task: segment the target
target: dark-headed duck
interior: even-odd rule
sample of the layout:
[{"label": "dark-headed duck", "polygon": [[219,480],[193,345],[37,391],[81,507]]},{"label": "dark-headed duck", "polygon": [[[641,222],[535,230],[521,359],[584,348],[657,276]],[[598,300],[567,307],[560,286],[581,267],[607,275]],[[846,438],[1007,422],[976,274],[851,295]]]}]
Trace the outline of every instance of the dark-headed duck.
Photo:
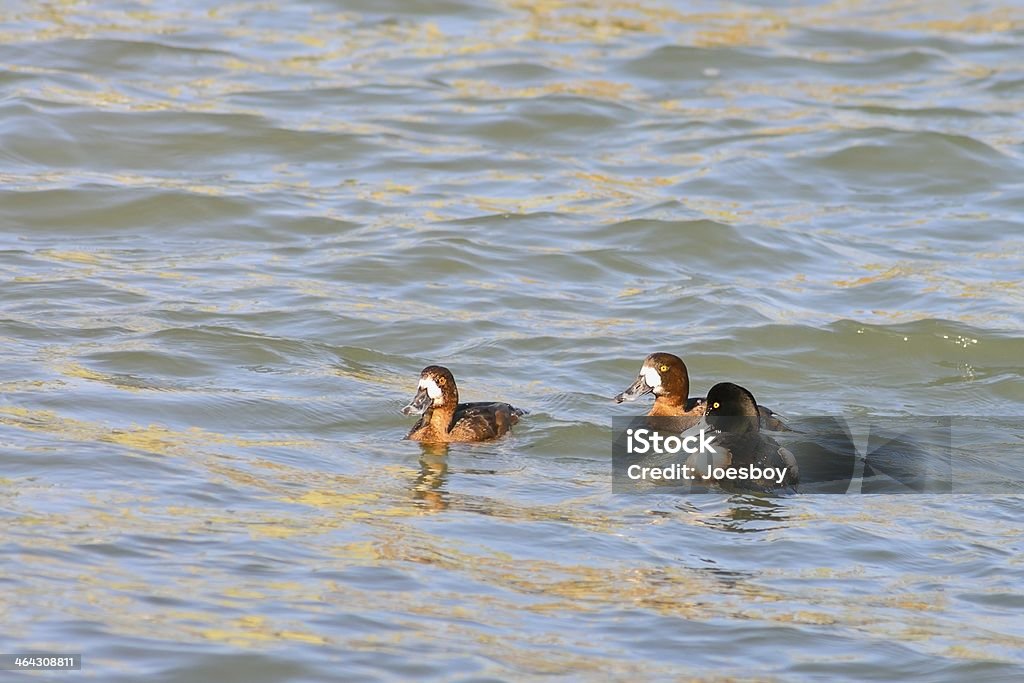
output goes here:
[{"label": "dark-headed duck", "polygon": [[[686,429],[695,424],[705,411],[704,399],[689,397],[689,378],[686,364],[679,358],[671,353],[652,353],[645,359],[635,382],[627,389],[614,397],[615,402],[632,401],[648,393],[655,393],[655,401],[647,416],[666,417],[675,416],[684,418],[681,429]],[[788,427],[774,415],[773,411],[763,406],[758,406],[762,426],[768,429],[778,431],[790,431]]]},{"label": "dark-headed duck", "polygon": [[761,432],[761,421],[756,400],[750,391],[736,384],[725,382],[712,387],[706,399],[706,412],[698,424],[690,429],[691,433],[702,430],[714,436],[714,454],[695,453],[687,459],[687,465],[696,469],[696,474],[703,478],[709,467],[727,469],[734,468],[756,474],[751,468],[758,467],[762,476],[729,478],[712,476],[708,478],[732,488],[766,491],[778,488],[796,487],[799,482],[798,466],[793,454],[770,437]]},{"label": "dark-headed duck", "polygon": [[458,390],[452,373],[445,367],[434,365],[422,369],[416,395],[410,403],[402,409],[403,414],[420,414],[422,418],[413,426],[406,439],[432,443],[485,441],[505,434],[527,412],[505,403],[489,402],[459,403]]}]

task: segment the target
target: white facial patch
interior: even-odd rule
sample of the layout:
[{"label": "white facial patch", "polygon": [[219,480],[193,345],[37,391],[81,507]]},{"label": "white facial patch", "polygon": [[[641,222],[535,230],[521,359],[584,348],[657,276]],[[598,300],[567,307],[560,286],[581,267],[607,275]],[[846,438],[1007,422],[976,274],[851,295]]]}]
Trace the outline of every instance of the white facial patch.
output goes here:
[{"label": "white facial patch", "polygon": [[436,383],[432,378],[421,378],[418,385],[419,388],[426,389],[429,397],[437,404],[443,403],[442,392]]},{"label": "white facial patch", "polygon": [[660,375],[654,367],[648,366],[643,367],[640,374],[643,375],[647,384],[654,389],[660,388],[662,383]]}]

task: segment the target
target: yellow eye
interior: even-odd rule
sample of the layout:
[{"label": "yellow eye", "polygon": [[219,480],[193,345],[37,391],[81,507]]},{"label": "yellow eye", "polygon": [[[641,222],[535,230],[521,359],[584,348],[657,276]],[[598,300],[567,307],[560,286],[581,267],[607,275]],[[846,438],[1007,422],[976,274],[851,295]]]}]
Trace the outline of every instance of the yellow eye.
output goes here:
[{"label": "yellow eye", "polygon": [[661,365],[659,369],[661,372],[665,372],[668,370],[668,366],[666,365]]},{"label": "yellow eye", "polygon": [[714,402],[712,408],[713,409],[717,409],[720,407],[720,403],[718,402]]}]

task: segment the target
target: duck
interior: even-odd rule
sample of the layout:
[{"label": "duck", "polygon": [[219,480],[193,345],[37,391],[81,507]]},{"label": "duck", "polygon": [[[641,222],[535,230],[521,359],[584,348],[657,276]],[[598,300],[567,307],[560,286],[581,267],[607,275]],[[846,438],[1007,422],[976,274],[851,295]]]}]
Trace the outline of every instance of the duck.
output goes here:
[{"label": "duck", "polygon": [[527,411],[499,402],[483,402],[459,403],[458,389],[453,375],[448,368],[438,365],[429,365],[421,371],[417,391],[411,402],[400,411],[406,415],[419,414],[420,418],[407,435],[405,439],[427,443],[470,442],[486,441],[500,437],[509,431]]},{"label": "duck", "polygon": [[[670,353],[656,352],[646,357],[635,381],[631,386],[614,397],[616,403],[635,400],[651,392],[655,395],[655,401],[647,415],[651,417],[671,417],[680,418],[673,423],[681,430],[688,429],[696,424],[705,412],[705,399],[689,397],[689,377],[686,365],[678,356]],[[758,406],[762,426],[773,431],[792,431],[768,407]]]},{"label": "duck", "polygon": [[614,400],[620,404],[625,401],[633,401],[649,393],[655,394],[655,401],[647,416],[666,417],[692,417],[694,425],[704,413],[703,399],[689,397],[689,379],[687,367],[679,357],[670,353],[656,352],[646,357],[635,381],[630,387],[615,396]]},{"label": "duck", "polygon": [[[771,437],[762,433],[759,407],[753,395],[748,389],[730,382],[722,382],[713,386],[705,399],[706,410],[699,423],[689,430],[690,434],[702,431],[714,438],[713,453],[695,453],[687,458],[686,465],[695,469],[698,480],[708,483],[718,483],[728,488],[767,491],[784,488],[795,490],[799,482],[799,468],[793,453],[781,446]],[[731,478],[716,476],[733,467],[741,474],[744,469],[752,476]],[[751,470],[754,466],[762,471],[761,477]],[[721,473],[714,472],[715,468],[721,468]],[[710,471],[711,477],[703,476]]]}]

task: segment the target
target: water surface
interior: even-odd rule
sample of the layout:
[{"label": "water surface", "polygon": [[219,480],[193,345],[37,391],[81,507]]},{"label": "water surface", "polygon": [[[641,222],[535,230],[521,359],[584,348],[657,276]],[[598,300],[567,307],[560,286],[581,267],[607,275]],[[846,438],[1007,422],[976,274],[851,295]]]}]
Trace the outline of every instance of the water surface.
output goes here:
[{"label": "water surface", "polygon": [[[84,677],[99,680],[522,680],[558,675],[604,680],[675,678],[1010,680],[1024,673],[1021,457],[1024,408],[1024,228],[1024,15],[1014,3],[557,2],[460,0],[224,3],[174,0],[163,2],[6,2],[0,12],[0,516],[1,651],[81,652]],[[611,418],[645,408],[611,403],[653,349],[684,356],[697,394],[728,378],[787,416],[984,416],[985,424],[962,420],[954,451],[957,476],[976,477],[998,466],[1000,486],[987,496],[627,496],[610,494]],[[466,400],[507,399],[532,411],[509,439],[437,452],[402,440],[412,421],[398,413],[428,363],[451,366]]]}]

